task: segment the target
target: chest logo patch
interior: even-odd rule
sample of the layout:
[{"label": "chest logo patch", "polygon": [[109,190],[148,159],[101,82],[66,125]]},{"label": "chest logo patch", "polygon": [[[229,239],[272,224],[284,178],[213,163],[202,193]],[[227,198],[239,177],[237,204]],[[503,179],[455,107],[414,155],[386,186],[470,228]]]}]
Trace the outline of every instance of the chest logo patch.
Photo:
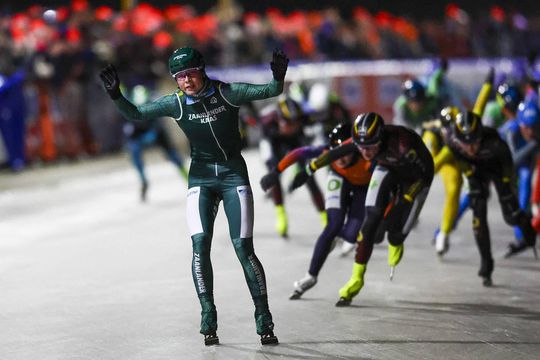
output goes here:
[{"label": "chest logo patch", "polygon": [[212,104],[216,104],[217,102],[217,101],[216,97],[211,97],[210,102]]}]

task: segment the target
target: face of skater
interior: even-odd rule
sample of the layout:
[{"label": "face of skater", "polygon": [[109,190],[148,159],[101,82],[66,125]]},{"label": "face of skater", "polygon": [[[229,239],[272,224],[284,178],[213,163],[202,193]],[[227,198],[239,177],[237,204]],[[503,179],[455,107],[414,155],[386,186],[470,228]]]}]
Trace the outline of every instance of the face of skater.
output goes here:
[{"label": "face of skater", "polygon": [[360,146],[356,145],[363,158],[367,160],[371,160],[375,158],[375,157],[378,153],[380,148],[380,142],[375,144],[367,146]]},{"label": "face of skater", "polygon": [[478,151],[480,147],[480,141],[475,141],[477,142],[469,143],[460,142],[460,146],[465,153],[469,156],[472,157],[477,154]]},{"label": "face of skater", "polygon": [[175,79],[179,88],[185,93],[190,96],[197,94],[204,86],[204,75],[203,71],[196,69],[187,69],[189,70],[182,71],[175,75]]}]

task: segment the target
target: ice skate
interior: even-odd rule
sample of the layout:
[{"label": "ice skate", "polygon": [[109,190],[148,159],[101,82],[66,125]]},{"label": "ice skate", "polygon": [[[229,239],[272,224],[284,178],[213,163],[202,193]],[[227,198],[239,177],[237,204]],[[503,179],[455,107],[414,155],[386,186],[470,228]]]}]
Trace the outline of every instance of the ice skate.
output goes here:
[{"label": "ice skate", "polygon": [[[508,246],[508,250],[504,257],[504,258],[508,258],[518,254],[524,251],[530,246],[526,244],[526,243],[522,241],[523,242],[518,242],[510,243]],[[531,246],[535,259],[538,259],[537,251],[535,247],[536,246]]]},{"label": "ice skate", "polygon": [[278,205],[275,207],[276,215],[276,219],[275,228],[278,234],[283,238],[288,238],[288,221],[284,206],[282,205]]},{"label": "ice skate", "polygon": [[141,202],[146,202],[147,198],[148,184],[147,182],[143,182],[141,186],[140,196]]},{"label": "ice skate", "polygon": [[269,332],[261,335],[261,344],[264,345],[268,345],[277,344],[279,343],[278,338],[274,335],[273,331],[271,331]]},{"label": "ice skate", "polygon": [[354,262],[353,269],[351,277],[347,283],[339,290],[340,299],[338,301],[335,305],[338,307],[345,306],[349,306],[351,302],[353,297],[357,295],[360,291],[364,284],[364,276],[366,269],[367,264],[361,264]]},{"label": "ice skate", "polygon": [[398,265],[402,258],[404,250],[404,247],[403,242],[402,244],[395,246],[391,244],[388,244],[388,264],[390,267],[390,274],[389,278],[391,282],[392,281],[394,276],[396,266]]},{"label": "ice skate", "polygon": [[350,306],[352,299],[348,299],[341,297],[340,297],[336,303],[335,306],[338,307],[343,307]]},{"label": "ice skate", "polygon": [[494,265],[494,263],[492,259],[490,259],[486,260],[482,259],[480,268],[478,272],[478,276],[482,277],[482,282],[483,286],[487,287],[491,287],[492,286],[492,282],[491,275],[493,271]]},{"label": "ice skate", "polygon": [[343,241],[340,251],[340,256],[343,257],[347,256],[349,254],[355,249],[356,245],[356,243],[350,243],[346,241]]},{"label": "ice skate", "polygon": [[219,339],[216,333],[214,333],[210,334],[204,335],[204,342],[206,346],[216,345],[219,344]]},{"label": "ice skate", "polygon": [[299,280],[294,282],[293,287],[294,285],[294,290],[293,294],[288,298],[291,300],[295,300],[300,299],[303,293],[315,286],[317,282],[317,278],[309,274],[306,274],[303,278]]},{"label": "ice skate", "polygon": [[260,308],[255,310],[255,315],[257,334],[261,335],[260,336],[262,346],[263,345],[277,344],[278,340],[273,331],[274,327],[274,324],[272,320],[272,315],[268,309],[261,310]]},{"label": "ice skate", "polygon": [[449,242],[448,235],[441,231],[437,234],[437,235],[435,239],[435,245],[436,251],[438,256],[442,258],[443,255],[448,251],[449,247]]}]

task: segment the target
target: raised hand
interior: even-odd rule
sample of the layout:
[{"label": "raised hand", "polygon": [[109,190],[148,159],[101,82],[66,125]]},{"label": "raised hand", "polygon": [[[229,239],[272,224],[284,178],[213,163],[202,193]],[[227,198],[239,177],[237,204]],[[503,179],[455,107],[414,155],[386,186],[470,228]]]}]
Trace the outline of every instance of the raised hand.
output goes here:
[{"label": "raised hand", "polygon": [[278,81],[284,81],[285,76],[288,66],[289,60],[285,53],[282,50],[276,49],[273,52],[273,58],[270,64],[274,79]]},{"label": "raised hand", "polygon": [[120,87],[120,81],[117,72],[113,64],[109,64],[101,70],[99,75],[102,81],[106,91],[113,100],[118,98],[121,96]]}]

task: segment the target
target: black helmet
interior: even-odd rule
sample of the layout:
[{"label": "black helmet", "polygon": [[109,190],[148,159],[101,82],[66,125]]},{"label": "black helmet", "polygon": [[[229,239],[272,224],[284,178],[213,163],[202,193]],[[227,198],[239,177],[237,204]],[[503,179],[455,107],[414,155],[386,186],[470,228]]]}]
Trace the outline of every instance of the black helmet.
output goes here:
[{"label": "black helmet", "polygon": [[453,129],[454,134],[458,140],[463,142],[469,144],[476,142],[480,140],[482,136],[482,128],[483,128],[480,116],[475,113],[471,111],[468,111],[464,113],[459,113],[456,117],[455,123]]},{"label": "black helmet", "polygon": [[205,66],[204,60],[202,54],[194,48],[190,47],[184,47],[175,50],[169,58],[168,62],[170,74],[174,77],[178,73],[185,70],[192,69],[204,70]]},{"label": "black helmet", "polygon": [[278,105],[277,110],[280,117],[284,119],[288,122],[296,122],[300,119],[302,115],[302,111],[300,105],[290,97],[283,97],[278,100]]},{"label": "black helmet", "polygon": [[329,147],[332,149],[339,146],[340,145],[344,142],[351,137],[351,135],[350,124],[340,123],[331,131],[328,137],[329,137]]},{"label": "black helmet", "polygon": [[420,101],[424,100],[425,96],[425,89],[423,85],[419,81],[415,79],[407,79],[403,84],[402,88],[403,94],[408,101]]},{"label": "black helmet", "polygon": [[373,145],[381,141],[384,130],[384,120],[381,115],[373,112],[369,112],[358,115],[354,122],[352,130],[352,137],[354,142],[359,146],[366,146]]}]

